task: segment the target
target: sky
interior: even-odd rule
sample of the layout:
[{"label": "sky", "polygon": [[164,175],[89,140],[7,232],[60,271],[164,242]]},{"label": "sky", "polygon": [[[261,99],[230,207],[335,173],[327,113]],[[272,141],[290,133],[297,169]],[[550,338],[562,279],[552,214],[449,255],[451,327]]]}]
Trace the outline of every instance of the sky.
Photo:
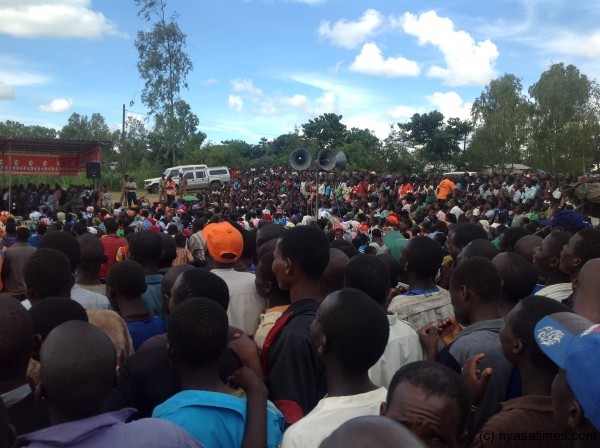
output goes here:
[{"label": "sky", "polygon": [[[447,117],[469,118],[471,104],[492,80],[508,72],[520,78],[526,91],[552,63],[574,64],[591,79],[600,79],[600,0],[420,0],[167,0],[167,14],[178,13],[178,24],[187,37],[187,52],[194,66],[187,79],[190,88],[180,94],[200,120],[199,128],[212,143],[233,139],[255,143],[262,137],[273,139],[325,113],[338,113],[348,128],[370,129],[382,140],[389,134],[391,124],[407,121],[413,114],[439,110]],[[147,120],[147,110],[139,98],[144,85],[137,69],[138,56],[134,43],[138,30],[149,30],[149,24],[140,19],[134,0],[0,0],[0,121],[11,120],[25,124],[62,128],[72,113],[90,116],[95,112],[102,114],[111,128],[121,128],[123,103],[129,114]]]}]

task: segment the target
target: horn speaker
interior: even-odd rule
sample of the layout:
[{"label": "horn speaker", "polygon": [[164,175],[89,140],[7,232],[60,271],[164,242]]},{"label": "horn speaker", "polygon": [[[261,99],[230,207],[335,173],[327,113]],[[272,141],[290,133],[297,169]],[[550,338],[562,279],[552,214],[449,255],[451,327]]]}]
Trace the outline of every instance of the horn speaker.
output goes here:
[{"label": "horn speaker", "polygon": [[320,168],[326,171],[329,171],[334,169],[336,165],[336,159],[335,154],[332,150],[325,149],[319,152],[318,159],[318,163]]},{"label": "horn speaker", "polygon": [[312,161],[311,155],[309,151],[303,148],[298,148],[291,153],[290,158],[290,163],[293,168],[300,171],[305,170],[309,167]]}]

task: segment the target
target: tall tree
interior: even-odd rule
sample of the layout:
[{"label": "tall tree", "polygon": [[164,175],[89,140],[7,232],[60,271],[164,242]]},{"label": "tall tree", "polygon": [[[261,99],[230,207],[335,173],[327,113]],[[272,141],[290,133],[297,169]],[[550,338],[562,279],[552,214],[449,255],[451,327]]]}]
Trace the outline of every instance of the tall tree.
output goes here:
[{"label": "tall tree", "polygon": [[318,117],[310,120],[301,126],[306,139],[317,142],[319,149],[326,149],[337,150],[344,142],[346,138],[346,126],[341,123],[342,115],[338,115],[333,113],[326,113]]},{"label": "tall tree", "polygon": [[553,64],[539,79],[528,91],[534,102],[532,126],[531,158],[541,167],[549,171],[586,171],[597,161],[600,142],[599,124],[600,120],[600,92],[597,84],[579,71],[574,65]]},{"label": "tall tree", "polygon": [[506,74],[491,82],[474,102],[471,111],[475,130],[470,147],[471,152],[477,156],[474,158],[492,167],[520,162],[522,158],[522,151],[526,142],[528,125],[529,105],[523,91],[521,80],[512,74]]},{"label": "tall tree", "polygon": [[145,86],[141,96],[142,102],[148,107],[150,116],[154,118],[161,116],[165,134],[164,140],[171,154],[173,166],[177,161],[176,136],[176,127],[175,108],[182,88],[188,88],[186,77],[193,67],[191,60],[185,50],[186,44],[186,36],[178,26],[176,12],[167,18],[165,9],[167,4],[165,0],[134,0],[139,9],[138,15],[148,22],[157,19],[150,31],[139,31],[135,43],[136,48],[139,54],[138,69],[140,75],[145,81]]}]

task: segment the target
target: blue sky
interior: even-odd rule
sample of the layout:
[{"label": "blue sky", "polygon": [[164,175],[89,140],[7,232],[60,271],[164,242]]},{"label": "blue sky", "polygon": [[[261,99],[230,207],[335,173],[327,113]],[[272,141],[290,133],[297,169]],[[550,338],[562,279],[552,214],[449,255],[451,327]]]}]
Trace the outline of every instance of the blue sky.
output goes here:
[{"label": "blue sky", "polygon": [[[328,0],[172,0],[166,2],[169,14],[176,10],[180,27],[187,35],[187,51],[195,67],[188,77],[189,87],[181,95],[191,106],[209,140],[241,139],[253,144],[262,137],[274,138],[326,112],[342,114],[346,126],[372,129],[381,139],[388,134],[390,124],[406,120],[413,114],[439,110],[447,117],[468,118],[471,104],[491,79],[508,72],[521,78],[526,89],[554,62],[572,63],[592,79],[600,78],[600,0],[521,0],[456,1]],[[120,127],[123,103],[131,114],[144,118],[147,111],[139,99],[143,84],[136,67],[138,56],[133,43],[138,30],[149,26],[138,17],[134,0],[0,0],[0,121],[13,120],[26,124],[62,128],[73,111],[86,116],[99,111],[111,127]]]}]

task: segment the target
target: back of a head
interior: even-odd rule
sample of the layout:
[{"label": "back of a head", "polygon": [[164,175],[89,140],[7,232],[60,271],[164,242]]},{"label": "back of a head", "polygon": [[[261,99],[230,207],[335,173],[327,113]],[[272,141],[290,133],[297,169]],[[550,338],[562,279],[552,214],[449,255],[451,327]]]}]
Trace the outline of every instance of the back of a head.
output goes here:
[{"label": "back of a head", "polygon": [[106,398],[115,384],[117,360],[115,348],[108,336],[100,329],[89,323],[77,321],[70,321],[60,325],[51,331],[41,348],[40,359],[41,363],[40,376],[44,395],[50,407],[69,419],[80,419],[99,414]]},{"label": "back of a head", "polygon": [[532,264],[519,255],[513,252],[504,252],[497,255],[492,261],[501,277],[503,282],[503,290],[506,295],[506,298],[510,300],[513,306],[520,300],[531,294],[537,282],[537,274]]},{"label": "back of a head", "polygon": [[19,242],[24,242],[26,243],[30,235],[29,229],[26,227],[18,227],[16,231],[16,240]]},{"label": "back of a head", "polygon": [[259,248],[265,243],[270,240],[276,240],[280,237],[284,230],[284,227],[280,225],[272,223],[268,223],[270,224],[261,225],[256,234],[256,244]]},{"label": "back of a head", "polygon": [[361,253],[353,244],[348,241],[341,239],[343,240],[335,240],[331,241],[329,247],[334,248],[340,250],[346,254],[350,259]]},{"label": "back of a head", "polygon": [[398,370],[391,379],[388,390],[388,394],[386,402],[388,410],[395,400],[409,399],[394,393],[399,384],[406,382],[423,391],[428,396],[440,396],[447,397],[456,404],[458,413],[458,425],[456,437],[458,440],[464,432],[467,425],[471,400],[469,391],[461,377],[455,371],[440,363],[429,361],[417,361],[405,365]]},{"label": "back of a head", "polygon": [[104,257],[104,247],[99,238],[96,236],[89,233],[85,233],[78,237],[77,241],[80,247],[80,261],[82,265],[86,265],[92,263],[102,262]]},{"label": "back of a head", "polygon": [[56,296],[70,298],[70,291],[74,281],[70,262],[63,252],[54,249],[46,248],[38,248],[28,259],[23,270],[23,279],[28,289],[33,290],[37,299]]},{"label": "back of a head", "polygon": [[407,269],[415,274],[418,278],[427,278],[432,279],[437,273],[443,261],[443,250],[440,245],[430,238],[423,236],[417,236],[409,240],[403,252],[403,256],[405,256],[407,263]]},{"label": "back of a head", "polygon": [[125,260],[113,265],[108,271],[106,279],[106,285],[124,298],[133,299],[140,298],[146,289],[144,270],[140,264],[133,261]]},{"label": "back of a head", "polygon": [[129,251],[132,259],[144,266],[151,265],[158,265],[162,256],[163,246],[163,242],[160,234],[147,230],[143,230],[133,234],[129,242]]},{"label": "back of a head", "polygon": [[119,226],[117,222],[114,218],[108,218],[103,221],[106,231],[108,234],[112,234],[116,233],[119,227]]},{"label": "back of a head", "polygon": [[0,345],[0,381],[10,381],[25,374],[33,348],[33,340],[34,334],[33,325],[26,309],[22,306],[20,302],[9,296],[2,294],[0,297],[0,339],[2,342]]},{"label": "back of a head", "polygon": [[516,244],[514,245],[513,252],[521,256],[526,260],[531,263],[533,262],[533,253],[536,247],[540,245],[543,240],[543,238],[538,235],[526,235],[518,240]]},{"label": "back of a head", "polygon": [[170,349],[170,357],[178,360],[190,369],[209,364],[217,363],[227,343],[228,331],[228,320],[226,312],[220,305],[212,300],[205,298],[194,297],[188,299],[177,306],[168,318],[167,327],[167,332]]},{"label": "back of a head", "polygon": [[50,248],[61,252],[66,255],[70,263],[72,273],[74,273],[78,265],[79,265],[81,252],[79,244],[75,238],[71,234],[61,231],[49,233],[38,242],[38,249]]},{"label": "back of a head", "polygon": [[552,232],[544,239],[547,247],[548,247],[550,256],[560,258],[561,252],[563,248],[569,241],[572,238],[573,234],[569,232],[559,231],[555,231],[557,232]]},{"label": "back of a head", "polygon": [[480,300],[487,302],[492,302],[497,301],[500,295],[502,281],[499,273],[492,261],[481,257],[472,257],[459,264],[452,272],[450,280],[450,289],[463,286],[475,293]]},{"label": "back of a head", "polygon": [[487,239],[488,237],[487,233],[483,227],[477,224],[469,223],[458,223],[460,224],[453,225],[450,231],[452,235],[452,239],[455,245],[459,247],[464,247],[472,241],[476,239]]},{"label": "back of a head", "polygon": [[389,325],[386,311],[371,298],[362,291],[351,288],[345,288],[335,293],[336,297],[335,304],[325,313],[320,313],[320,321],[326,338],[332,343],[335,354],[342,367],[347,373],[356,374],[366,373],[378,360],[386,348],[389,336]]},{"label": "back of a head", "polygon": [[194,297],[204,297],[212,300],[218,303],[223,309],[227,310],[229,303],[229,290],[225,281],[217,275],[203,268],[193,268],[195,269],[186,271],[178,277],[172,290],[172,296],[173,304],[177,306],[187,299]]},{"label": "back of a head", "polygon": [[318,280],[326,268],[329,262],[330,250],[328,240],[324,232],[316,227],[310,226],[297,226],[282,233],[278,243],[283,258],[288,258],[298,265],[306,277],[314,280]]},{"label": "back of a head", "polygon": [[519,302],[519,306],[512,311],[509,319],[514,335],[520,340],[528,354],[530,360],[536,368],[544,369],[550,372],[558,372],[558,367],[541,350],[538,345],[535,338],[535,326],[541,319],[552,314],[560,312],[572,312],[570,308],[556,300],[541,296],[532,295],[525,298]]},{"label": "back of a head", "polygon": [[581,267],[589,260],[595,258],[600,258],[600,230],[595,228],[587,228],[580,231],[576,234],[580,237],[580,242],[576,245],[575,250],[576,255],[581,258]]},{"label": "back of a head", "polygon": [[162,252],[159,261],[159,268],[166,268],[170,267],[173,261],[177,255],[177,246],[173,237],[167,234],[163,233],[158,234],[161,238],[162,248]]},{"label": "back of a head", "polygon": [[33,306],[29,310],[29,314],[33,323],[35,333],[40,335],[43,341],[53,329],[66,322],[73,320],[88,322],[88,317],[84,307],[76,301],[61,297],[48,297]]},{"label": "back of a head", "polygon": [[383,260],[387,264],[390,276],[390,287],[395,287],[398,283],[401,269],[400,265],[399,260],[390,254],[386,253],[376,255],[377,258]]},{"label": "back of a head", "polygon": [[370,415],[366,416],[356,417],[345,422],[334,431],[321,443],[320,448],[345,448],[349,447],[358,448],[385,448],[392,447],[415,448],[425,448],[425,445],[405,427],[391,419],[383,417]]},{"label": "back of a head", "polygon": [[509,251],[513,251],[516,244],[520,239],[530,234],[525,228],[521,227],[510,227],[505,230],[500,238],[499,245],[499,251],[502,252]]},{"label": "back of a head", "polygon": [[491,260],[498,254],[498,250],[489,240],[485,239],[477,239],[472,241],[465,246],[460,253],[459,258],[459,262],[465,259],[477,256],[478,257],[482,257]]},{"label": "back of a head", "polygon": [[328,264],[320,279],[321,287],[321,294],[323,298],[331,292],[344,288],[344,273],[349,260],[348,256],[343,252],[337,249],[329,249],[330,255]]},{"label": "back of a head", "polygon": [[387,298],[387,294],[391,286],[390,281],[389,267],[385,261],[377,256],[359,255],[350,260],[346,266],[344,281],[344,286],[348,288],[355,288],[365,293],[380,305],[384,307]]},{"label": "back of a head", "polygon": [[196,269],[191,265],[187,264],[183,265],[175,266],[168,270],[164,275],[161,281],[161,293],[163,297],[171,295],[171,289],[178,277],[186,271]]}]

